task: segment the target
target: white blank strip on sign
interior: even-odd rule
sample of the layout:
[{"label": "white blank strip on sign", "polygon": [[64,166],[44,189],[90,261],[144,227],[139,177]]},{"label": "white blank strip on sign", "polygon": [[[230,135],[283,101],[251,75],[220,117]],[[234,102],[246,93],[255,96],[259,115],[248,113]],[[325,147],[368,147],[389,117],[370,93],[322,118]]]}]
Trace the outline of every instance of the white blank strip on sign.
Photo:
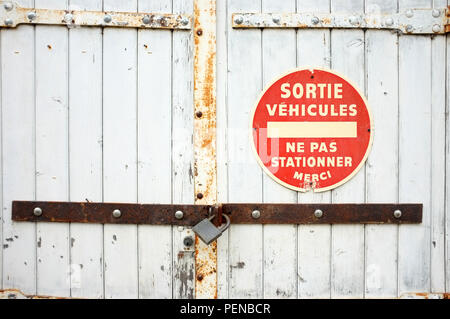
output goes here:
[{"label": "white blank strip on sign", "polygon": [[357,122],[267,122],[267,137],[270,138],[357,138]]}]

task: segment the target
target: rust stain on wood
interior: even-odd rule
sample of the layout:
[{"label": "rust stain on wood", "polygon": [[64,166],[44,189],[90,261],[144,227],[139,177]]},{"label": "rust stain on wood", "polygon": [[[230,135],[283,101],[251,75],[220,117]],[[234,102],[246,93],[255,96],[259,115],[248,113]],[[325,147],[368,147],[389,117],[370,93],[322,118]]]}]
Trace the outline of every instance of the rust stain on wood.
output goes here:
[{"label": "rust stain on wood", "polygon": [[4,290],[0,290],[0,299],[79,299],[81,298],[61,297],[55,296],[39,295],[24,294],[21,290],[17,289],[2,289]]},{"label": "rust stain on wood", "polygon": [[[21,24],[44,25],[65,25],[69,27],[78,26],[115,27],[130,28],[135,28],[182,29],[187,30],[191,28],[192,20],[190,16],[181,14],[153,13],[122,12],[106,11],[90,11],[42,9],[24,8],[14,5],[10,11],[3,11],[4,17],[12,20],[12,24],[6,25],[3,20],[0,23],[0,27],[15,27]],[[29,16],[30,12],[34,13],[34,17],[30,20]]]}]

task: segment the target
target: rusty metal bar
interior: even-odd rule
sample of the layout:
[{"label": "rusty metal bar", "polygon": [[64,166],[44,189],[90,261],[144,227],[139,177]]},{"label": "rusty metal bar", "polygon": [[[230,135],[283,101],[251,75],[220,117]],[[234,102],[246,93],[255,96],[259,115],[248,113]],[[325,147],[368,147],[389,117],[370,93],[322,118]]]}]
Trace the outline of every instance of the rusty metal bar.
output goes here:
[{"label": "rusty metal bar", "polygon": [[[200,205],[205,204],[213,204],[217,202],[216,145],[216,0],[194,0],[194,7],[194,124],[194,181],[195,203]],[[195,267],[196,271],[195,284],[195,295],[196,299],[210,298],[217,298],[217,241],[206,246],[196,235],[195,248]]]},{"label": "rusty metal bar", "polygon": [[12,2],[8,1],[0,1],[0,27],[13,28],[20,24],[43,25],[64,25],[69,27],[84,26],[109,27],[135,28],[166,29],[176,29],[187,30],[191,29],[192,23],[192,19],[190,15],[176,14],[121,12],[82,11],[72,10],[36,9],[32,8],[23,8]]},{"label": "rusty metal bar", "polygon": [[232,16],[232,24],[233,28],[327,28],[352,29],[380,29],[391,30],[406,34],[444,34],[450,31],[450,27],[448,24],[449,8],[420,9],[412,8],[400,13],[392,14],[370,13],[365,14],[363,13],[354,14],[344,13],[282,13],[234,13]]},{"label": "rusty metal bar", "polygon": [[[229,216],[232,224],[401,224],[422,223],[422,204],[292,204],[228,203],[221,205],[222,213]],[[50,202],[38,201],[12,201],[12,220],[17,221],[44,222],[59,222],[133,224],[172,225],[192,226],[209,216],[210,206],[205,204],[187,205],[141,204],[110,203]],[[182,218],[177,220],[176,211],[182,212]]]}]

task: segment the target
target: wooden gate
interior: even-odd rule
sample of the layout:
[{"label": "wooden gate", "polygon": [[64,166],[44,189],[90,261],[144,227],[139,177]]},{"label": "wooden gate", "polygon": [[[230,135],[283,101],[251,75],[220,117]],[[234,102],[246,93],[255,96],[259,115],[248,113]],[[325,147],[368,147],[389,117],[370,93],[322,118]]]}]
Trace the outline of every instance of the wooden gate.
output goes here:
[{"label": "wooden gate", "polygon": [[[349,298],[402,297],[417,293],[445,293],[450,285],[448,156],[449,152],[447,35],[407,34],[390,30],[325,28],[238,28],[232,14],[247,13],[295,14],[305,12],[349,15],[403,13],[410,9],[447,8],[445,0],[251,0],[15,0],[16,7],[102,12],[114,16],[113,12],[126,12],[192,15],[193,23],[181,28],[154,28],[93,27],[26,25],[1,29],[1,38],[1,221],[0,287],[10,297],[17,288],[26,295],[96,298]],[[364,91],[372,110],[375,130],[373,146],[365,166],[346,184],[324,193],[300,193],[284,188],[263,173],[251,151],[248,130],[249,116],[258,95],[272,79],[291,69],[306,66],[331,68],[351,79]],[[21,223],[11,221],[11,202],[15,200],[70,201],[182,204],[245,203],[423,203],[423,223],[414,225],[233,225],[212,246],[196,241],[195,247],[186,247],[182,239],[193,234],[191,228],[178,226]]]}]

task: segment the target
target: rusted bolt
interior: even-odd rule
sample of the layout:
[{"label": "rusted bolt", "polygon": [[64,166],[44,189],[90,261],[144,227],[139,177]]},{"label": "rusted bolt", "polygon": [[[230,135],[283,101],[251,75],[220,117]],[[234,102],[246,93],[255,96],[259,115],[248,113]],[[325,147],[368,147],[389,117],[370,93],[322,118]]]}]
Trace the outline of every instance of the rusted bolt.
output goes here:
[{"label": "rusted bolt", "polygon": [[202,281],[203,280],[203,276],[204,275],[201,274],[197,275],[197,279],[198,281]]},{"label": "rusted bolt", "polygon": [[385,24],[388,26],[392,26],[394,24],[394,20],[392,18],[388,18],[385,20]]},{"label": "rusted bolt", "polygon": [[121,217],[121,211],[119,209],[115,209],[112,213],[112,214],[114,218],[118,218]]},{"label": "rusted bolt", "polygon": [[410,33],[411,32],[415,29],[414,28],[413,26],[409,24],[409,25],[406,26],[406,32]]},{"label": "rusted bolt", "polygon": [[317,209],[316,211],[315,209],[314,216],[317,218],[321,218],[323,215],[323,211],[319,209]]},{"label": "rusted bolt", "polygon": [[35,207],[33,211],[33,215],[36,216],[41,216],[42,214],[42,209],[39,207]]},{"label": "rusted bolt", "polygon": [[202,199],[203,198],[203,194],[201,193],[197,193],[197,195],[196,195],[198,199]]},{"label": "rusted bolt", "polygon": [[9,26],[13,24],[13,20],[9,18],[7,20],[6,18],[4,22],[6,26]]},{"label": "rusted bolt", "polygon": [[181,211],[176,211],[175,214],[175,218],[178,219],[182,219],[184,215],[185,214]]},{"label": "rusted bolt", "polygon": [[314,16],[311,20],[311,22],[315,25],[317,25],[320,21],[318,17]]},{"label": "rusted bolt", "polygon": [[7,11],[9,11],[13,9],[13,4],[8,2],[9,3],[4,3],[4,9]]},{"label": "rusted bolt", "polygon": [[203,113],[201,111],[197,111],[196,114],[197,117],[200,118],[202,117]]},{"label": "rusted bolt", "polygon": [[31,21],[35,19],[37,15],[36,14],[36,13],[31,11],[31,13],[30,11],[27,15],[27,18]]},{"label": "rusted bolt", "polygon": [[73,15],[69,13],[64,16],[64,21],[67,23],[72,23],[73,17]]},{"label": "rusted bolt", "polygon": [[239,25],[243,23],[243,17],[239,15],[235,17],[234,22]]},{"label": "rusted bolt", "polygon": [[105,21],[103,22],[109,23],[113,20],[112,19],[111,15],[107,14],[105,15],[103,20]]},{"label": "rusted bolt", "polygon": [[183,240],[183,242],[184,246],[189,247],[191,247],[193,245],[194,241],[192,237],[190,236],[186,236]]},{"label": "rusted bolt", "polygon": [[441,13],[440,14],[440,10],[436,9],[433,9],[432,12],[432,16],[436,18],[437,18],[439,17]]},{"label": "rusted bolt", "polygon": [[203,32],[202,29],[198,29],[196,33],[198,36],[202,36]]},{"label": "rusted bolt", "polygon": [[259,210],[253,210],[251,214],[254,219],[256,219],[260,218],[261,214]]},{"label": "rusted bolt", "polygon": [[432,30],[435,34],[436,33],[440,32],[441,28],[441,26],[437,24],[435,24],[434,26],[433,24]]},{"label": "rusted bolt", "polygon": [[414,14],[412,10],[410,9],[405,12],[407,13],[405,13],[408,18],[412,18]]},{"label": "rusted bolt", "polygon": [[398,219],[399,218],[402,216],[402,212],[399,210],[395,210],[394,213],[394,217]]},{"label": "rusted bolt", "polygon": [[142,20],[143,23],[145,24],[149,24],[150,22],[150,17],[147,15],[145,15]]},{"label": "rusted bolt", "polygon": [[185,17],[181,19],[180,23],[185,26],[188,25],[189,21],[186,17]]}]

